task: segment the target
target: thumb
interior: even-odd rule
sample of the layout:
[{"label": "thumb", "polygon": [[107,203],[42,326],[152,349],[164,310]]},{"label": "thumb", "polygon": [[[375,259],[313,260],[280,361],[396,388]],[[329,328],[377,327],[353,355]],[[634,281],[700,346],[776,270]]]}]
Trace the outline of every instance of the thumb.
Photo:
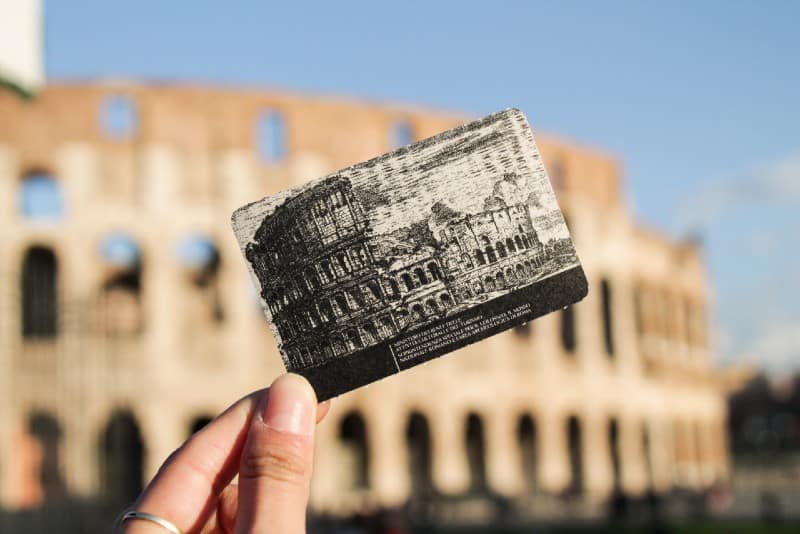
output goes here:
[{"label": "thumb", "polygon": [[306,512],[311,478],[316,407],[316,398],[313,390],[307,381],[298,375],[286,374],[276,380],[262,399],[252,419],[241,457],[239,473],[239,491],[236,533],[266,532],[278,534],[293,534],[305,532]]}]

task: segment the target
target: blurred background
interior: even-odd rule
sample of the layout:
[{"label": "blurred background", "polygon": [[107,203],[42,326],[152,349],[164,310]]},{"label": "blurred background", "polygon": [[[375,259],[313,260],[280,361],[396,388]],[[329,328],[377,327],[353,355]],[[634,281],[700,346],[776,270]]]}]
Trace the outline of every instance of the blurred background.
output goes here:
[{"label": "blurred background", "polygon": [[507,532],[626,529],[753,531],[797,529],[800,518],[800,271],[800,140],[798,4],[791,2],[495,2],[317,3],[0,0],[0,532],[104,532],[178,444],[239,396],[268,384],[283,369],[228,222],[238,206],[506,107],[517,107],[527,114],[590,282],[590,296],[579,304],[339,399],[320,430],[309,524],[312,532]]}]

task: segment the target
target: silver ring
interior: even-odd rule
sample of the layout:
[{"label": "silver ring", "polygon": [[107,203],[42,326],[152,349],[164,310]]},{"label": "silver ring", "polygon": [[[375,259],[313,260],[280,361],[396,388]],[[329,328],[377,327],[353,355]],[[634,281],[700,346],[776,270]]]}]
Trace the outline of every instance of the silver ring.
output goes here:
[{"label": "silver ring", "polygon": [[118,532],[123,523],[128,520],[143,520],[152,522],[164,528],[173,534],[183,534],[181,530],[171,522],[167,520],[149,513],[130,510],[121,515],[117,521],[114,532]]}]

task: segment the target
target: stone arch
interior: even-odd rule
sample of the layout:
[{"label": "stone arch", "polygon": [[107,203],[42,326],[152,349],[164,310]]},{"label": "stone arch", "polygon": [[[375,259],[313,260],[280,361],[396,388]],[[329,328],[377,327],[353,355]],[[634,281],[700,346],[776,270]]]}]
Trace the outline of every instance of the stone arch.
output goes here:
[{"label": "stone arch", "polygon": [[515,244],[517,249],[521,250],[524,248],[524,244],[519,234],[514,237]]},{"label": "stone arch", "polygon": [[393,335],[395,331],[395,327],[390,316],[388,315],[383,315],[379,321],[379,326],[381,330],[381,334],[383,338],[387,338]]},{"label": "stone arch", "polygon": [[411,316],[414,321],[417,321],[425,318],[425,312],[423,307],[421,303],[416,303],[411,306]]},{"label": "stone arch", "polygon": [[320,317],[324,322],[328,322],[332,320],[334,316],[333,309],[330,302],[329,298],[324,298],[319,301],[318,308]]},{"label": "stone arch", "polygon": [[516,271],[516,275],[519,280],[523,280],[525,277],[525,270],[522,264],[516,264],[515,269]]},{"label": "stone arch", "polygon": [[213,237],[200,233],[196,233],[184,237],[178,243],[176,249],[177,256],[188,284],[188,290],[184,296],[184,304],[186,328],[190,333],[200,325],[205,328],[209,323],[218,325],[224,321],[225,315],[222,296],[221,279],[222,261],[219,249]]},{"label": "stone arch", "polygon": [[38,469],[38,483],[45,501],[46,502],[60,499],[66,497],[66,488],[61,471],[61,464],[60,451],[63,434],[61,425],[53,415],[45,412],[38,411],[31,414],[28,420],[28,432],[36,441],[41,448],[41,454]]},{"label": "stone arch", "polygon": [[425,302],[425,307],[429,315],[436,315],[439,311],[439,307],[435,299],[436,298],[428,298]]},{"label": "stone arch", "polygon": [[486,264],[486,260],[483,251],[480,249],[475,249],[474,253],[476,259],[477,265],[481,266]]},{"label": "stone arch", "polygon": [[502,270],[501,270],[497,272],[496,277],[496,285],[498,290],[506,287],[507,283],[505,276]]},{"label": "stone arch", "polygon": [[379,285],[376,281],[372,280],[367,283],[367,289],[373,300],[380,300],[382,297],[382,293]]},{"label": "stone arch", "polygon": [[356,285],[350,288],[348,292],[354,304],[353,308],[358,309],[363,308],[366,304],[366,303],[361,287]]},{"label": "stone arch", "polygon": [[312,265],[305,268],[303,272],[306,284],[309,290],[313,291],[320,288],[321,284],[318,274]]},{"label": "stone arch", "polygon": [[349,350],[354,350],[363,348],[364,344],[362,339],[357,329],[350,329],[345,332],[345,337]]},{"label": "stone arch", "polygon": [[516,249],[514,241],[511,237],[510,237],[506,239],[506,247],[510,255],[516,252]]},{"label": "stone arch", "polygon": [[364,333],[364,341],[365,345],[371,345],[378,342],[380,338],[377,327],[373,321],[368,321],[363,324],[361,328]]},{"label": "stone arch", "polygon": [[530,242],[528,238],[525,234],[522,234],[521,239],[525,249],[530,248]]},{"label": "stone arch", "polygon": [[408,455],[412,497],[423,498],[431,494],[433,489],[432,468],[432,443],[430,427],[427,419],[422,413],[415,411],[410,414],[406,428],[406,443]]},{"label": "stone arch", "polygon": [[429,281],[422,268],[418,267],[413,270],[414,274],[419,282],[420,285],[425,285],[429,283]]},{"label": "stone arch", "polygon": [[342,418],[339,427],[339,438],[343,453],[340,464],[345,468],[346,484],[350,489],[365,489],[369,487],[370,478],[369,451],[366,423],[360,412],[356,411],[351,411]]},{"label": "stone arch", "polygon": [[502,240],[500,240],[496,242],[495,247],[497,251],[499,258],[503,258],[507,257],[507,252],[504,244]]},{"label": "stone arch", "polygon": [[320,264],[322,273],[327,282],[334,280],[336,276],[332,267],[329,259],[323,259]]},{"label": "stone arch", "polygon": [[431,280],[436,281],[441,280],[442,278],[441,272],[437,263],[435,262],[429,262],[426,267],[431,277]]},{"label": "stone arch", "polygon": [[530,414],[525,414],[519,417],[517,428],[517,439],[520,452],[521,466],[521,470],[526,489],[529,493],[533,493],[538,487],[538,475],[539,471],[538,458],[538,440],[537,429],[535,421]]},{"label": "stone arch", "polygon": [[505,277],[509,284],[511,286],[512,282],[515,278],[514,269],[510,266],[506,269],[505,273]]},{"label": "stone arch", "polygon": [[64,198],[60,183],[53,174],[43,169],[35,169],[25,173],[19,184],[18,197],[18,214],[25,219],[39,220],[43,219],[50,220],[60,219],[64,213]]},{"label": "stone arch", "polygon": [[351,265],[346,253],[342,252],[336,255],[336,259],[339,267],[345,273],[349,273],[351,270]]},{"label": "stone arch", "polygon": [[495,263],[497,260],[497,256],[495,252],[495,249],[491,246],[493,245],[488,245],[485,250],[486,255],[488,263]]},{"label": "stone arch", "polygon": [[27,339],[42,339],[53,338],[58,335],[58,262],[55,254],[52,249],[42,246],[33,246],[26,251],[23,257],[20,282],[21,290],[22,332],[23,337]]},{"label": "stone arch", "polygon": [[484,427],[482,418],[474,412],[469,414],[466,420],[465,431],[465,444],[470,476],[470,493],[484,493],[487,489],[486,464],[486,448]]},{"label": "stone arch", "polygon": [[583,448],[583,442],[582,427],[579,418],[573,414],[567,420],[566,428],[567,438],[567,446],[569,465],[569,483],[567,489],[567,494],[577,495],[582,494],[584,487]]},{"label": "stone arch", "polygon": [[449,294],[445,293],[442,293],[439,297],[441,304],[444,309],[450,308],[453,304],[452,299]]},{"label": "stone arch", "polygon": [[342,293],[338,293],[334,296],[334,300],[340,312],[339,315],[343,315],[350,312],[350,307],[345,297]]},{"label": "stone arch", "polygon": [[106,498],[108,503],[118,507],[126,505],[133,501],[142,490],[144,458],[144,447],[138,422],[133,414],[127,410],[118,410],[112,414],[102,434],[100,444],[100,453],[101,493]]},{"label": "stone arch", "polygon": [[401,280],[402,280],[407,291],[412,291],[414,288],[414,283],[412,278],[408,272],[403,272],[401,275]]},{"label": "stone arch", "polygon": [[484,290],[488,292],[491,292],[496,290],[496,284],[494,278],[488,275],[487,275],[484,280]]},{"label": "stone arch", "polygon": [[392,298],[395,298],[399,297],[400,293],[400,289],[399,285],[395,279],[390,277],[389,282],[391,293]]}]

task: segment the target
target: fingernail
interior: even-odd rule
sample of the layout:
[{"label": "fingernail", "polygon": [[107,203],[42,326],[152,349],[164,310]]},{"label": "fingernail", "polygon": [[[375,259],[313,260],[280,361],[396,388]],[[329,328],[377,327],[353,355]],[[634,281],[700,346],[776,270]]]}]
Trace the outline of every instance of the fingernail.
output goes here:
[{"label": "fingernail", "polygon": [[278,378],[272,385],[269,390],[267,402],[262,415],[264,423],[269,427],[278,431],[301,435],[312,435],[314,424],[314,415],[316,407],[316,400],[313,391],[307,381],[298,375],[287,374]]}]

